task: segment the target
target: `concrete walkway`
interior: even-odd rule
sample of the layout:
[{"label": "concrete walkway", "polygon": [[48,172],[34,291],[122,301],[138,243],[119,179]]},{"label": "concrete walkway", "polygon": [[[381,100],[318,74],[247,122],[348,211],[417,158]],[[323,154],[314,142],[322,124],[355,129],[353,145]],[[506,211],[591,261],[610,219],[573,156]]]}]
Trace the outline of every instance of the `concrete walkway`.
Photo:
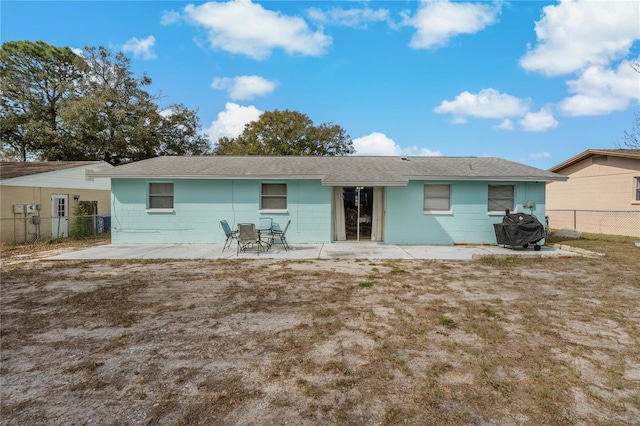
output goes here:
[{"label": "concrete walkway", "polygon": [[252,258],[292,260],[305,259],[421,259],[468,260],[485,256],[517,256],[562,257],[578,255],[573,252],[543,245],[540,251],[534,251],[532,247],[511,249],[500,246],[431,246],[409,245],[390,245],[372,242],[342,242],[338,243],[314,244],[293,244],[288,252],[280,245],[276,245],[266,252],[260,252],[259,257],[255,251],[237,254],[235,245],[223,252],[223,244],[114,244],[99,246],[46,258],[46,260],[123,259],[241,259]]}]

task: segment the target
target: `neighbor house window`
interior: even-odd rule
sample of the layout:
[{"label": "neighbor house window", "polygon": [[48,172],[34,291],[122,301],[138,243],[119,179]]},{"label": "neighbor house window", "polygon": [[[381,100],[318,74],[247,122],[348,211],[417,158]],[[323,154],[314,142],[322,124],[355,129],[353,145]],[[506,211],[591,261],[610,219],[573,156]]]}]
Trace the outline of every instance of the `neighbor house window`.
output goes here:
[{"label": "neighbor house window", "polygon": [[149,184],[149,209],[173,209],[174,205],[174,188],[173,183],[158,183],[154,182]]},{"label": "neighbor house window", "polygon": [[635,199],[636,201],[640,201],[640,177],[636,177],[635,180],[636,187],[635,192]]},{"label": "neighbor house window", "polygon": [[426,184],[424,187],[424,210],[431,212],[447,212],[451,210],[450,197],[450,185],[446,184]]},{"label": "neighbor house window", "polygon": [[488,212],[499,212],[504,213],[505,210],[513,210],[514,206],[514,185],[489,185],[488,190]]},{"label": "neighbor house window", "polygon": [[286,184],[278,183],[263,183],[261,187],[261,201],[260,210],[287,210],[287,188]]}]

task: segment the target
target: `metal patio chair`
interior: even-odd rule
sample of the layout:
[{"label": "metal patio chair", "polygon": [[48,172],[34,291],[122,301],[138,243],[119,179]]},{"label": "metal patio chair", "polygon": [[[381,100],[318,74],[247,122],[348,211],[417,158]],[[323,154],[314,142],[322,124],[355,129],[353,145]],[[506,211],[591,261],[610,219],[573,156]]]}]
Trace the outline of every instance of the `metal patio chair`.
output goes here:
[{"label": "metal patio chair", "polygon": [[234,239],[237,240],[237,237],[238,231],[232,231],[227,221],[226,220],[222,220],[221,219],[220,224],[225,234],[226,238],[226,239],[222,252],[223,250],[224,252],[225,248],[230,248],[231,243]]},{"label": "metal patio chair", "polygon": [[289,219],[287,223],[283,230],[277,229],[273,229],[269,235],[269,241],[271,245],[275,243],[277,239],[282,244],[286,251],[290,248],[286,240],[286,233],[291,222]]},{"label": "metal patio chair", "polygon": [[261,249],[261,243],[259,235],[253,223],[242,223],[238,225],[238,234],[237,239],[238,243],[237,250],[237,256],[241,251],[245,252],[251,249],[255,248],[258,256]]}]

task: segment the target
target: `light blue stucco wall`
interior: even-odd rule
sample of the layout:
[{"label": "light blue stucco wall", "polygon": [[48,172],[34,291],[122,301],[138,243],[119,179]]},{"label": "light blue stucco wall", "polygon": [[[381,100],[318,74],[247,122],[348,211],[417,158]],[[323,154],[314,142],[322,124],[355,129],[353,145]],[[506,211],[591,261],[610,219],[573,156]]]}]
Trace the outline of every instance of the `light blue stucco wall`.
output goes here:
[{"label": "light blue stucco wall", "polygon": [[[463,181],[441,182],[411,181],[407,187],[387,187],[386,192],[385,243],[393,244],[496,244],[496,239],[492,224],[502,222],[503,214],[489,215],[487,211],[489,185],[514,185],[514,196],[516,205],[514,211],[530,213],[530,209],[523,209],[522,203],[531,200],[537,204],[533,213],[544,223],[545,209],[545,184],[534,182],[527,183],[509,182],[467,182]],[[424,214],[424,183],[442,183],[451,185],[451,214]]]},{"label": "light blue stucco wall", "polygon": [[[112,205],[111,228],[113,243],[216,243],[223,242],[225,238],[219,222],[225,218],[234,229],[238,223],[248,222],[257,223],[261,216],[270,217],[283,228],[291,218],[291,224],[287,232],[287,240],[292,243],[299,242],[318,243],[331,241],[331,202],[332,188],[322,186],[319,180],[191,180],[187,179],[165,180],[121,179],[113,178],[112,183]],[[261,184],[270,182],[287,183],[287,213],[261,213],[259,209]],[[174,182],[174,211],[167,213],[147,212],[149,182]]]},{"label": "light blue stucco wall", "polygon": [[[147,212],[148,184],[160,180],[128,179],[112,178],[111,230],[113,243],[219,243],[224,241],[224,234],[218,223],[225,218],[234,229],[238,223],[249,222],[257,223],[261,216],[270,217],[283,228],[290,218],[291,225],[287,233],[287,240],[292,243],[324,243],[332,241],[332,187],[322,187],[320,180],[202,180],[174,179],[174,211],[169,213]],[[437,182],[413,181],[407,186],[385,188],[384,243],[392,244],[496,244],[492,223],[501,223],[503,214],[489,215],[487,211],[488,186],[495,184],[515,185],[515,211],[531,213],[522,207],[523,202],[531,200],[537,205],[533,213],[543,222],[545,214],[545,184],[534,182]],[[447,183],[451,185],[451,214],[424,214],[424,183]],[[287,213],[261,213],[259,209],[261,183],[275,182],[287,184]]]}]

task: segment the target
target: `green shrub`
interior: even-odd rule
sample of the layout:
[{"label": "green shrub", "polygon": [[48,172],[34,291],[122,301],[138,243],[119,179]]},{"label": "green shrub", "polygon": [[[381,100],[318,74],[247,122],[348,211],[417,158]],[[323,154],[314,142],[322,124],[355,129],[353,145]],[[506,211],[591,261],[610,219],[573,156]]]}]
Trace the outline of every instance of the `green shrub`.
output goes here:
[{"label": "green shrub", "polygon": [[71,224],[70,237],[75,240],[82,239],[86,234],[86,217],[88,213],[82,205],[77,205],[74,209],[73,213],[74,217]]}]

